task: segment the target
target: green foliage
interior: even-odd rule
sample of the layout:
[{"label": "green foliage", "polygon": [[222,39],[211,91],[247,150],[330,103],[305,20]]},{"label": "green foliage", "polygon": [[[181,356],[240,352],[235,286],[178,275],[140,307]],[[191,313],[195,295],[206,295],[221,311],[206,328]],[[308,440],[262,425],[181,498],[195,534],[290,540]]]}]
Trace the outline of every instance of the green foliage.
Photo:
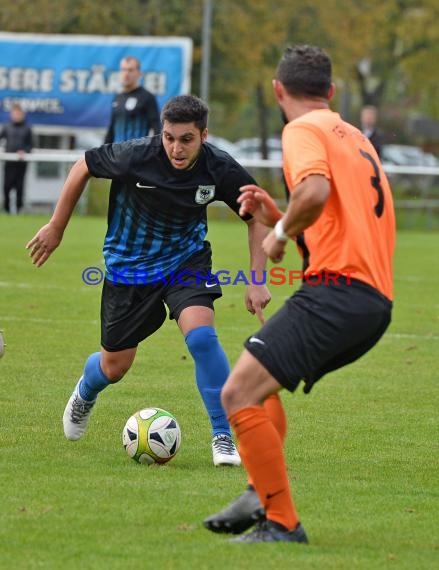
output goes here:
[{"label": "green foliage", "polygon": [[[30,3],[26,0],[18,0],[3,8],[0,17],[0,29],[7,31],[42,33],[94,34],[103,35],[139,35],[150,33],[156,16],[153,5],[148,10],[148,5],[154,2],[144,2],[137,0],[114,0],[90,2],[86,0],[40,0]],[[114,27],[117,22],[117,31]]]},{"label": "green foliage", "polygon": [[85,200],[86,200],[86,214],[93,216],[107,216],[109,197],[110,180],[91,178],[88,184]]},{"label": "green foliage", "polygon": [[[310,0],[279,0],[269,3],[264,0],[212,0],[213,11],[210,97],[217,113],[212,119],[212,131],[233,139],[260,134],[262,128],[256,113],[256,87],[262,86],[267,109],[270,134],[278,131],[280,124],[271,88],[271,80],[282,49],[286,44],[300,42],[315,43],[327,48],[334,60],[334,74],[339,94],[334,104],[339,105],[343,97],[350,97],[353,117],[365,99],[374,99],[382,111],[381,116],[397,119],[401,124],[412,113],[417,111],[439,119],[439,85],[437,81],[436,62],[439,55],[439,27],[431,24],[439,19],[439,8],[436,0],[406,1],[396,0],[359,2],[351,0],[327,0],[321,3]],[[85,0],[17,0],[5,4],[0,12],[0,30],[21,32],[116,35],[189,36],[194,40],[194,55],[192,81],[192,92],[199,92],[203,0],[184,2],[180,0],[101,0],[92,2]],[[366,71],[359,73],[359,61],[367,62]],[[248,112],[251,119],[240,120]]]},{"label": "green foliage", "polygon": [[[0,362],[2,507],[0,511],[0,568],[7,570],[61,569],[114,570],[154,569],[181,570],[192,568],[206,570],[287,568],[341,570],[429,570],[437,566],[436,522],[439,503],[437,464],[439,438],[437,365],[439,268],[437,262],[439,234],[398,233],[395,266],[395,307],[392,325],[379,345],[357,362],[322,379],[311,394],[282,395],[289,419],[286,455],[297,506],[312,543],[308,546],[280,544],[253,547],[228,544],[226,536],[210,534],[200,522],[243,490],[245,483],[244,469],[221,469],[212,467],[208,422],[193,380],[193,364],[175,323],[169,322],[139,348],[136,362],[123,381],[101,394],[86,435],[80,442],[65,441],[60,417],[88,354],[99,348],[99,287],[86,286],[80,278],[84,267],[101,264],[101,245],[106,224],[103,218],[74,217],[64,236],[64,243],[40,270],[31,265],[23,246],[48,218],[28,216],[0,217],[2,232],[0,296],[0,326],[6,332],[7,352]],[[177,457],[163,467],[140,466],[126,456],[121,444],[121,431],[128,416],[144,405],[159,405],[174,412],[182,427],[183,443]],[[224,287],[224,297],[217,302],[217,330],[232,364],[242,350],[242,340],[259,326],[244,308],[241,285]],[[212,222],[209,235],[214,247],[214,267],[235,270],[248,267],[244,223]],[[272,287],[273,300],[266,313],[269,317],[291,291],[288,287]],[[300,261],[291,243],[285,263],[298,268]]]}]

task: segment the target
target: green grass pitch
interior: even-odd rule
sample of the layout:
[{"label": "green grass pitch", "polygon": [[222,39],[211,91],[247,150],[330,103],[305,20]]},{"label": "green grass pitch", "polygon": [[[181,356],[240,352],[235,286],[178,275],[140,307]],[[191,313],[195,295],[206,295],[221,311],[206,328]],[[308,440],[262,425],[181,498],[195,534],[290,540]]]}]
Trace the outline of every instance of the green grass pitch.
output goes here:
[{"label": "green grass pitch", "polygon": [[[6,332],[6,354],[0,362],[0,570],[44,569],[63,570],[198,569],[322,569],[326,570],[383,569],[428,570],[439,567],[438,513],[439,509],[439,286],[439,233],[399,232],[395,262],[395,307],[392,325],[378,346],[357,362],[324,378],[309,396],[282,394],[289,421],[286,453],[296,504],[310,539],[310,546],[281,544],[249,545],[230,544],[225,535],[215,535],[203,529],[202,519],[221,508],[245,488],[244,469],[213,468],[208,422],[194,383],[192,361],[175,323],[169,321],[139,348],[137,361],[122,382],[101,394],[85,438],[73,443],[63,437],[61,415],[89,353],[98,350],[100,286],[86,286],[80,276],[87,266],[102,267],[101,250],[106,220],[74,216],[61,246],[43,268],[32,267],[24,245],[48,218],[41,216],[0,217],[0,326]],[[168,464],[160,467],[141,466],[128,458],[121,444],[121,433],[126,419],[139,408],[156,405],[175,413],[184,434],[179,454]],[[254,317],[244,310],[242,285],[228,285],[216,306],[218,333],[232,364],[240,354],[243,339],[259,327]],[[247,269],[246,227],[239,222],[211,220],[209,237],[213,244],[215,269]],[[291,290],[286,286],[272,286],[273,299],[266,316],[278,308]],[[299,270],[301,263],[292,243],[284,264]]]}]

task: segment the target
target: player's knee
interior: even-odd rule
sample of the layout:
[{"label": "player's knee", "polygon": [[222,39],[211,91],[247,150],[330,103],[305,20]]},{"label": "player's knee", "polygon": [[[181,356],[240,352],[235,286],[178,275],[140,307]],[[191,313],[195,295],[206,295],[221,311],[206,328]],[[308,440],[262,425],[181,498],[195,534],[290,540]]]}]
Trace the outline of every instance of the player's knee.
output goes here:
[{"label": "player's knee", "polygon": [[185,337],[185,341],[192,356],[195,358],[200,355],[207,353],[217,346],[218,342],[218,338],[215,329],[210,326],[201,326],[191,330]]},{"label": "player's knee", "polygon": [[233,391],[229,389],[227,382],[223,387],[221,391],[221,402],[227,416],[229,414],[229,410],[231,405],[233,401]]},{"label": "player's knee", "polygon": [[121,380],[130,368],[133,361],[122,358],[116,353],[108,355],[108,353],[103,357],[101,359],[101,368],[103,372],[107,378],[111,383],[115,383]]},{"label": "player's knee", "polygon": [[237,408],[241,407],[242,394],[236,382],[229,378],[229,379],[223,387],[221,393],[221,402],[224,409],[227,415],[234,412]]}]

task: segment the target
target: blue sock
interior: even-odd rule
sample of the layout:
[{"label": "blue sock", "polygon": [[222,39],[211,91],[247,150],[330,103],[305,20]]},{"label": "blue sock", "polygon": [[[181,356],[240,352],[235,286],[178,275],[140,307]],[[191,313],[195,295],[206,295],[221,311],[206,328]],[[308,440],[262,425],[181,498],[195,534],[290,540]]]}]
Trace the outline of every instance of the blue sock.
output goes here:
[{"label": "blue sock", "polygon": [[100,365],[100,352],[96,352],[89,356],[85,364],[82,378],[79,384],[79,394],[81,398],[87,401],[94,401],[99,393],[110,384],[110,382],[103,372]]},{"label": "blue sock", "polygon": [[189,350],[195,362],[195,367],[196,383],[209,416],[212,427],[213,435],[222,434],[231,434],[230,426],[227,420],[225,412],[222,406],[220,396],[221,390],[228,376],[230,369],[226,356],[219,342],[215,329],[209,326],[201,326],[191,330],[186,336],[185,340]]}]

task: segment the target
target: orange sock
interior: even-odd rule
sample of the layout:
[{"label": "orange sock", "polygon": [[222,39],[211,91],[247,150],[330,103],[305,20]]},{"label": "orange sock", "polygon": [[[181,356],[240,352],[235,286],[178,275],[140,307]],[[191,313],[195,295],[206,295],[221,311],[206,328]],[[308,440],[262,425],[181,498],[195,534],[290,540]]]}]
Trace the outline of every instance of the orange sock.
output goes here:
[{"label": "orange sock", "polygon": [[298,524],[298,518],[292,498],[287,474],[281,438],[264,408],[260,406],[251,406],[234,413],[228,418],[236,434],[239,444],[239,452],[260,499],[265,509],[267,518],[281,524],[291,531]]},{"label": "orange sock", "polygon": [[[263,406],[266,411],[268,416],[279,434],[283,445],[285,438],[287,430],[287,424],[286,415],[282,403],[278,394],[273,394],[264,401]],[[248,480],[248,485],[254,487],[253,481],[249,475]]]},{"label": "orange sock", "polygon": [[287,431],[287,421],[285,412],[282,403],[278,394],[273,394],[264,401],[263,406],[266,411],[269,418],[272,422],[274,426],[279,434],[283,445]]}]

